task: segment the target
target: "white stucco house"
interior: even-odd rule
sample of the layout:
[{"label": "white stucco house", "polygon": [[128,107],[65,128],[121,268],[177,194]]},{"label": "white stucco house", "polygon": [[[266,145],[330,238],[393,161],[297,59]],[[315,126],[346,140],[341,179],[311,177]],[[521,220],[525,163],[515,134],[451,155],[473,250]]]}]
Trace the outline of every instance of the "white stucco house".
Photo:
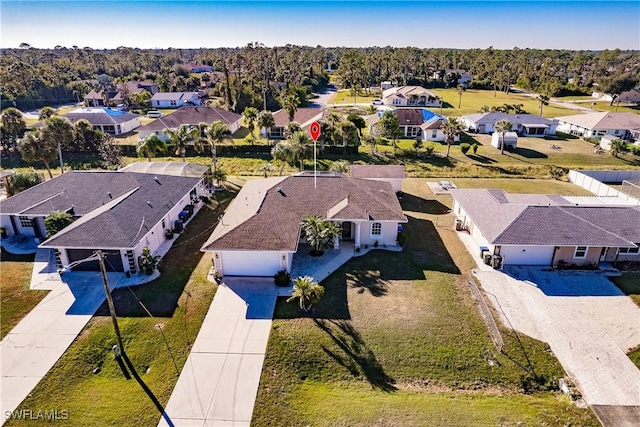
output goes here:
[{"label": "white stucco house", "polygon": [[151,106],[154,108],[178,108],[184,106],[201,105],[200,97],[198,92],[158,92],[153,95],[151,99]]},{"label": "white stucco house", "polygon": [[597,112],[577,115],[557,117],[558,125],[558,130],[571,134],[585,137],[600,138],[606,135],[612,136],[614,138],[629,139],[633,139],[633,130],[640,130],[640,115],[632,113],[622,112]]},{"label": "white stucco house", "polygon": [[492,254],[501,255],[504,265],[543,265],[556,267],[564,265],[589,266],[598,266],[600,262],[640,261],[640,206],[597,204],[581,205],[571,198],[554,195],[524,194],[511,194],[495,189],[450,189],[454,201],[453,211],[461,229],[470,234],[478,246],[478,256],[483,246]]},{"label": "white stucco house", "polygon": [[375,181],[381,181],[390,183],[393,189],[396,193],[402,190],[402,185],[406,177],[404,165],[350,165],[350,176],[353,178],[374,180]]},{"label": "white stucco house", "polygon": [[[286,127],[290,122],[288,113],[283,108],[273,113],[274,125],[271,129],[261,128],[260,131],[260,135],[267,137],[270,139],[284,139],[284,131]],[[328,114],[327,110],[316,108],[300,108],[296,110],[292,121],[298,123],[303,130],[308,130],[309,126],[314,122],[323,119]]]},{"label": "white stucco house", "polygon": [[467,131],[477,133],[486,134],[490,134],[494,132],[496,123],[501,120],[508,120],[512,125],[512,131],[516,132],[519,136],[532,137],[543,137],[549,135],[555,135],[558,124],[558,120],[550,120],[537,115],[529,114],[510,114],[498,112],[489,112],[485,113],[472,114],[460,117],[459,120],[464,126]]},{"label": "white stucco house", "polygon": [[[138,260],[143,248],[148,247],[153,254],[165,240],[164,230],[172,227],[187,205],[201,203],[196,199],[207,192],[201,177],[189,177],[115,171],[72,171],[33,187],[0,202],[0,222],[9,235],[32,236],[41,242],[39,248],[53,248],[59,267],[87,258],[100,248],[107,258],[106,268],[111,271],[136,273],[139,269]],[[74,216],[74,222],[53,236],[46,238],[45,218],[54,211],[66,212]],[[98,271],[99,267],[96,261],[83,263],[73,268],[77,270]]]},{"label": "white stucco house", "polygon": [[139,140],[141,140],[152,134],[159,136],[163,140],[169,139],[164,133],[164,129],[177,129],[182,125],[197,126],[201,123],[211,124],[215,121],[222,121],[233,135],[241,126],[241,115],[236,113],[213,107],[193,106],[191,107],[182,107],[168,115],[161,117],[138,129]]},{"label": "white stucco house", "polygon": [[388,182],[351,178],[338,173],[323,173],[317,175],[317,187],[312,173],[302,173],[297,175],[251,180],[246,183],[234,200],[201,250],[212,254],[214,268],[223,276],[272,276],[278,271],[283,269],[290,271],[294,255],[297,251],[299,242],[305,240],[301,234],[300,221],[310,215],[319,215],[328,220],[338,222],[342,227],[342,240],[352,241],[356,248],[366,245],[396,245],[399,224],[407,222],[394,190]]},{"label": "white stucco house", "polygon": [[108,108],[96,108],[86,107],[73,110],[68,113],[63,115],[73,123],[83,119],[88,121],[94,130],[99,130],[106,134],[117,135],[125,134],[139,128],[141,124],[140,119],[140,115],[128,112],[115,110]]},{"label": "white stucco house", "polygon": [[440,107],[442,102],[439,96],[434,92],[418,86],[401,86],[397,87],[392,87],[383,91],[382,96],[383,105],[402,107]]},{"label": "white stucco house", "polygon": [[[406,138],[415,138],[423,141],[440,142],[444,142],[446,138],[443,130],[443,126],[447,119],[429,110],[422,108],[399,108],[392,110],[397,116],[401,134]],[[380,111],[375,114],[367,118],[369,126],[369,132],[375,132],[374,128],[383,115],[384,111]],[[454,139],[459,142],[459,135]]]}]

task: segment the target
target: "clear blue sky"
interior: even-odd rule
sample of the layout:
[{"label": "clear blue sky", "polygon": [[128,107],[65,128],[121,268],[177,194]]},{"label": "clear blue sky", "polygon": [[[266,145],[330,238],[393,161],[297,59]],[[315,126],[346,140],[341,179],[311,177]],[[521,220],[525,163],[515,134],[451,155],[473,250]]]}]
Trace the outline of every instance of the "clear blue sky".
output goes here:
[{"label": "clear blue sky", "polygon": [[286,44],[359,47],[364,46],[404,46],[460,48],[555,48],[599,50],[604,49],[640,49],[640,1],[603,2],[599,1],[398,1],[394,2],[370,0],[364,1],[176,1],[164,0],[100,1],[33,1],[0,0],[0,47],[16,47],[23,42],[39,48],[51,48],[57,45],[102,48],[123,46],[145,48],[165,48],[234,47],[257,41],[269,46]]}]

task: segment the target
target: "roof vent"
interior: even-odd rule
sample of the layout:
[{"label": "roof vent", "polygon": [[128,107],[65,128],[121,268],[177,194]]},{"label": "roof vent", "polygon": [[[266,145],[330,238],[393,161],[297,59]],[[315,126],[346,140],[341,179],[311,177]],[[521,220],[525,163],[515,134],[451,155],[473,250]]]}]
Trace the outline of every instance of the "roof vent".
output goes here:
[{"label": "roof vent", "polygon": [[108,194],[109,198],[113,198],[111,192],[106,193]]},{"label": "roof vent", "polygon": [[147,201],[147,204],[150,206],[148,207],[153,207],[150,201]]},{"label": "roof vent", "polygon": [[157,176],[153,176],[155,177],[153,178],[156,183],[160,185],[162,184],[160,183]]},{"label": "roof vent", "polygon": [[286,195],[280,187],[278,187],[277,186],[276,191],[279,193],[283,196],[286,197]]}]

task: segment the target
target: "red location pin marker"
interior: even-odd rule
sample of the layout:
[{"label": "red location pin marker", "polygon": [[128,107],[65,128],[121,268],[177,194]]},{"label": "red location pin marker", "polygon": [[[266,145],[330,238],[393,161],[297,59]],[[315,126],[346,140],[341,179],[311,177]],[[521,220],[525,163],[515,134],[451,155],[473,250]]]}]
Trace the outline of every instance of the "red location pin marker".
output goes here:
[{"label": "red location pin marker", "polygon": [[310,133],[311,136],[314,141],[317,141],[319,137],[321,132],[321,128],[320,124],[316,121],[311,124],[309,129]]}]

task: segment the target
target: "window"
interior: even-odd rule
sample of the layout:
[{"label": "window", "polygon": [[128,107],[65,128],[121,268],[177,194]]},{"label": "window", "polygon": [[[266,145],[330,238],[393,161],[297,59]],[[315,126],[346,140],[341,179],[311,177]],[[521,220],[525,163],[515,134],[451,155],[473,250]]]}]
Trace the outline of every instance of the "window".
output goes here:
[{"label": "window", "polygon": [[588,247],[586,246],[577,246],[575,250],[573,258],[576,259],[585,259],[587,255],[588,249]]},{"label": "window", "polygon": [[432,139],[436,139],[437,137],[437,130],[432,130]]},{"label": "window", "polygon": [[26,216],[19,216],[20,226],[23,228],[33,228],[32,219]]},{"label": "window", "polygon": [[177,106],[177,104],[176,100],[171,100],[170,103],[171,106]]},{"label": "window", "polygon": [[106,133],[111,134],[115,134],[115,126],[111,125],[104,125],[103,128],[103,132]]},{"label": "window", "polygon": [[635,255],[640,253],[640,247],[637,247],[633,248],[619,248],[618,251],[619,254],[624,254]]},{"label": "window", "polygon": [[381,234],[381,223],[376,222],[372,224],[371,229],[371,235],[374,236],[380,236]]}]

